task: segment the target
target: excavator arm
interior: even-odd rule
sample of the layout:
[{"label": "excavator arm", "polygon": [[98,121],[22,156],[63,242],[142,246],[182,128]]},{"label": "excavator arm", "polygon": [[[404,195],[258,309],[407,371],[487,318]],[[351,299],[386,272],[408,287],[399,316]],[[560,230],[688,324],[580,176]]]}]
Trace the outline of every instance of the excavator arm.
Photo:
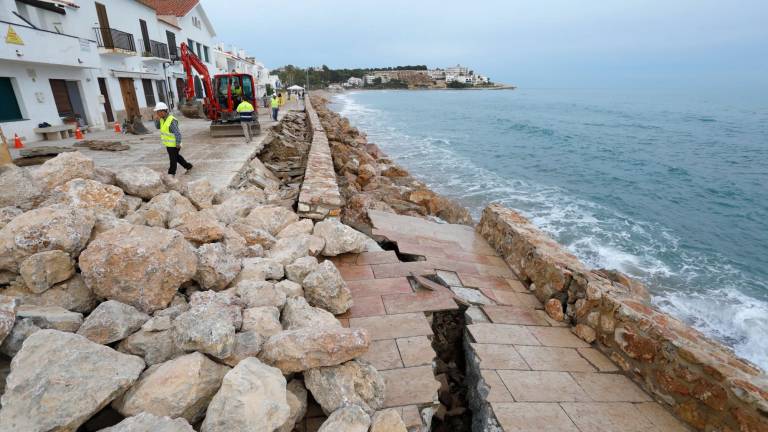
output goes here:
[{"label": "excavator arm", "polygon": [[218,104],[214,95],[211,78],[207,68],[203,62],[191,51],[186,43],[182,42],[180,45],[180,55],[182,64],[186,74],[185,96],[186,102],[180,107],[183,114],[188,117],[200,117],[201,108],[196,100],[193,69],[199,74],[204,88],[205,94],[202,110],[207,117],[212,120],[216,120],[218,109]]}]

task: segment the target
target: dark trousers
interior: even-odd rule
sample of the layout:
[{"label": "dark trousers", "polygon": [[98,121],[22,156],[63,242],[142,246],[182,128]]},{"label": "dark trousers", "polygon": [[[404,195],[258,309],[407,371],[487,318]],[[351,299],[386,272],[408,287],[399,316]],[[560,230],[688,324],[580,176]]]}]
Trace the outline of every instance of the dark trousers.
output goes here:
[{"label": "dark trousers", "polygon": [[165,147],[168,153],[169,159],[169,167],[168,174],[175,175],[177,167],[177,163],[181,165],[187,170],[191,169],[193,165],[186,161],[180,153],[180,149],[177,147]]},{"label": "dark trousers", "polygon": [[279,108],[272,108],[272,117],[274,121],[277,121],[278,116]]}]

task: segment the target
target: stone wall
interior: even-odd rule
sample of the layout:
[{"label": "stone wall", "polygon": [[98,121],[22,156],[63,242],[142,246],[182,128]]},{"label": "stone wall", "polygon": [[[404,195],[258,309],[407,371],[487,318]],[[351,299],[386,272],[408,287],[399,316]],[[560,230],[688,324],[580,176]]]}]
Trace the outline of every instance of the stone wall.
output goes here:
[{"label": "stone wall", "polygon": [[590,269],[519,214],[495,203],[485,209],[477,230],[499,251],[510,266],[545,305],[550,316],[560,316],[571,324],[573,332],[602,351],[623,369],[625,374],[639,383],[657,400],[669,406],[676,415],[695,429],[703,431],[768,432],[768,376],[756,367],[736,357],[729,349],[678,320],[655,309],[650,303],[642,285],[617,272]]},{"label": "stone wall", "polygon": [[304,180],[299,197],[298,208],[298,213],[303,217],[320,220],[328,216],[339,216],[342,201],[337,182],[327,136],[321,124],[318,116],[310,101],[310,97],[305,97],[306,110],[312,136],[311,146],[306,169]]}]

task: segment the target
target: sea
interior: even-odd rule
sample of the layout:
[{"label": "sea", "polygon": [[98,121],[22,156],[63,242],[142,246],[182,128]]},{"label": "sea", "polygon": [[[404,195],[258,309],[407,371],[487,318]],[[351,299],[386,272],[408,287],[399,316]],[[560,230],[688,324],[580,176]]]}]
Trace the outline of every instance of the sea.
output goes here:
[{"label": "sea", "polygon": [[467,206],[477,221],[487,203],[497,202],[521,212],[590,266],[620,270],[643,281],[650,289],[654,305],[731,347],[739,355],[768,370],[768,97],[750,93],[736,94],[702,88],[695,91],[526,89],[496,90],[353,91],[335,95],[330,106],[348,119],[393,159],[434,190]]}]

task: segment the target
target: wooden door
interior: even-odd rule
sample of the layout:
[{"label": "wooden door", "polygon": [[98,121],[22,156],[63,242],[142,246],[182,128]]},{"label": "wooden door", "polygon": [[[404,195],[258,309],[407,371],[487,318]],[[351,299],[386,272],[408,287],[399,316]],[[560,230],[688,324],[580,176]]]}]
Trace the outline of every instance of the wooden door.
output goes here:
[{"label": "wooden door", "polygon": [[181,78],[177,78],[176,81],[177,94],[178,98],[180,104],[183,104],[186,98],[186,90],[185,81]]},{"label": "wooden door", "polygon": [[74,114],[65,80],[49,79],[57,111],[60,117],[69,117]]},{"label": "wooden door", "polygon": [[135,91],[133,79],[129,78],[119,78],[121,93],[125,107],[127,117],[131,119],[136,116],[141,117],[138,101]]},{"label": "wooden door", "polygon": [[114,48],[114,44],[112,36],[108,18],[106,8],[103,4],[97,2],[95,3],[97,14],[103,46],[107,48]]},{"label": "wooden door", "polygon": [[107,87],[105,78],[98,78],[98,82],[100,90],[100,92],[104,99],[104,106],[108,122],[114,122],[114,117],[111,104],[107,90]]}]

